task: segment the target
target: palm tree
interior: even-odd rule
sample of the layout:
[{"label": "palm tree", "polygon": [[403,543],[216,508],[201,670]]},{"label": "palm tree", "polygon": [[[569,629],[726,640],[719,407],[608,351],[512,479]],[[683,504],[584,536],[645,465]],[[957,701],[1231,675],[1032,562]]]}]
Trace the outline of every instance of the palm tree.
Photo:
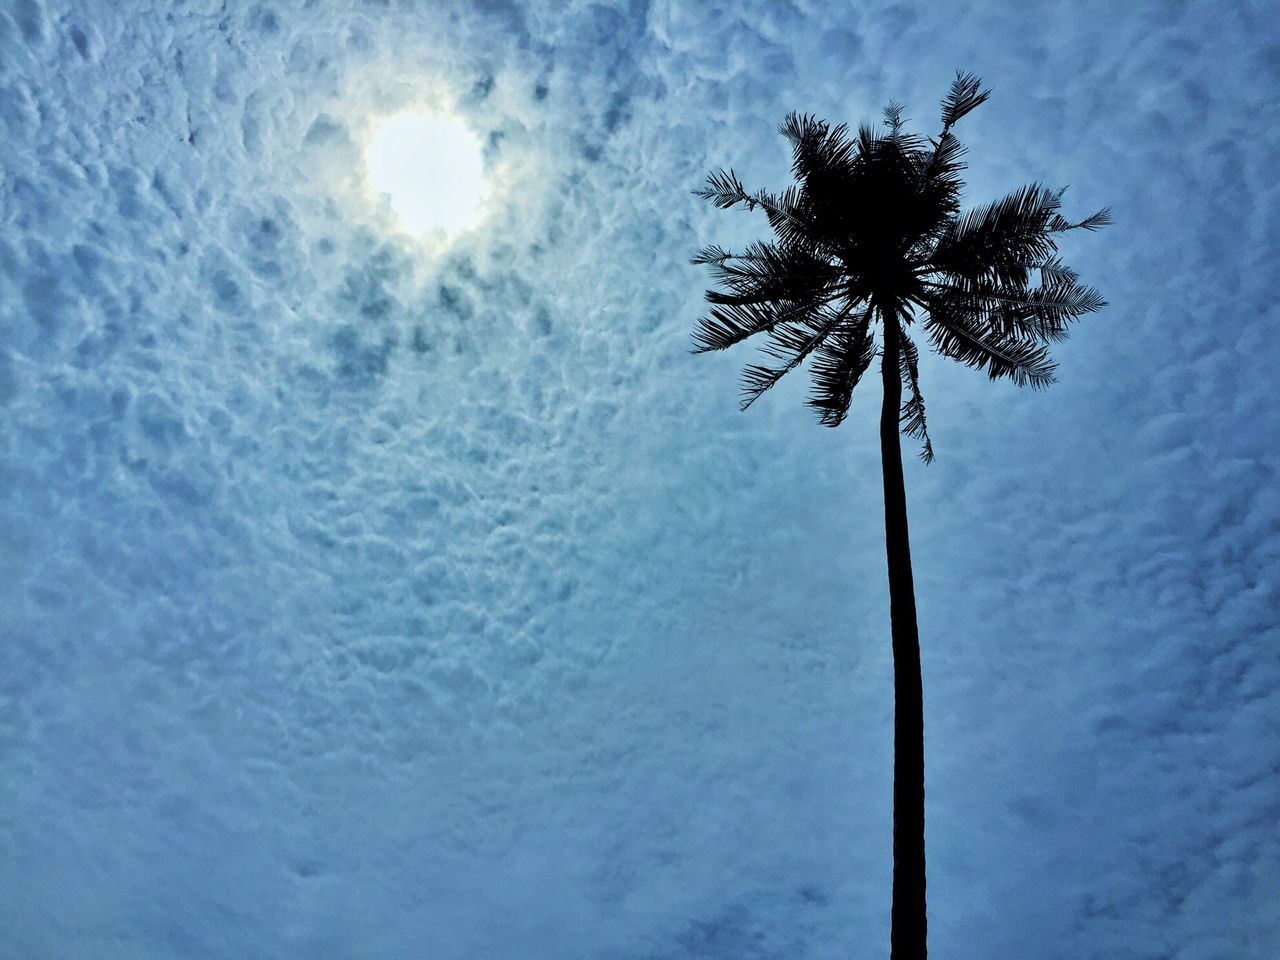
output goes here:
[{"label": "palm tree", "polygon": [[884,110],[885,131],[862,126],[856,135],[810,116],[793,114],[778,129],[792,143],[795,184],[779,194],[747,191],[732,170],[713,173],[697,194],[722,208],[763,209],[775,238],[750,244],[738,255],[713,245],[702,250],[692,262],[709,265],[721,289],[707,291],[710,315],[699,320],[694,333],[695,353],[721,350],[760,334],[770,362],[746,366],[742,374],[742,409],[811,357],[812,390],[808,402],[824,425],[836,427],[844,420],[855,388],[878,354],[883,388],[880,430],[894,677],[893,873],[891,955],[896,960],[926,958],[923,707],[920,658],[899,432],[921,441],[924,462],[934,459],[918,377],[918,350],[907,330],[921,327],[936,352],[1023,387],[1043,388],[1055,380],[1047,344],[1065,339],[1069,322],[1106,302],[1056,256],[1058,235],[1074,229],[1095,230],[1111,221],[1106,208],[1074,224],[1059,214],[1063,192],[1034,184],[963,214],[959,203],[963,149],[952,127],[990,95],[973,74],[959,74],[942,104],[941,133],[928,139],[904,132],[901,106],[892,103]]}]

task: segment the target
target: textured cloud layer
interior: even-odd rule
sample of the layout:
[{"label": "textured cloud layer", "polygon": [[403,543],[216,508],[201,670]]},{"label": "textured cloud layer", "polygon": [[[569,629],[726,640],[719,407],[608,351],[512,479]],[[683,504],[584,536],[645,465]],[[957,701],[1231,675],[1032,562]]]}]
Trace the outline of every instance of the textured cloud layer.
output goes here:
[{"label": "textured cloud layer", "polygon": [[[827,958],[884,954],[888,911],[890,676],[873,389],[836,432],[813,426],[797,381],[737,415],[734,357],[688,357],[688,334],[706,278],[686,260],[702,242],[739,242],[765,225],[703,208],[687,193],[711,166],[732,165],[749,184],[782,185],[789,160],[773,127],[793,108],[859,122],[896,97],[925,131],[956,67],[975,69],[996,92],[965,124],[975,201],[1035,179],[1070,185],[1070,213],[1112,204],[1119,224],[1067,253],[1112,302],[1060,349],[1060,385],[1031,395],[928,360],[923,372],[938,463],[908,470],[927,698],[931,934],[937,957],[1260,959],[1280,954],[1277,601],[1274,225],[1280,219],[1275,28],[1260,4],[1214,5],[789,3],[62,3],[19,0],[0,9],[0,897],[0,954],[28,957]],[[365,194],[359,152],[375,118],[416,104],[457,109],[483,140],[494,191],[484,222],[445,252],[413,247]]]}]

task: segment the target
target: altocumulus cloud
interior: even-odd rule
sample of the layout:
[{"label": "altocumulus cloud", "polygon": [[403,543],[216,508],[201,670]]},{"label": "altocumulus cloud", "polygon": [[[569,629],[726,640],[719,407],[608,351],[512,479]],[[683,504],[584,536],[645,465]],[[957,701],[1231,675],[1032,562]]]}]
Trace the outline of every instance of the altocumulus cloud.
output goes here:
[{"label": "altocumulus cloud", "polygon": [[[1274,24],[1261,5],[751,3],[15,3],[0,8],[0,920],[0,953],[28,957],[824,958],[882,953],[887,939],[890,697],[873,396],[861,398],[841,431],[820,431],[787,385],[743,417],[735,412],[737,357],[688,358],[688,333],[706,278],[685,261],[701,243],[753,237],[764,224],[705,211],[688,193],[710,167],[732,164],[748,183],[782,184],[789,159],[773,127],[792,108],[857,123],[897,97],[925,131],[955,68],[975,69],[995,88],[993,101],[965,121],[974,202],[1032,179],[1067,184],[1070,212],[1112,204],[1119,224],[1069,256],[1112,302],[1060,349],[1060,385],[1032,396],[932,362],[924,366],[938,463],[908,470],[927,686],[932,940],[937,957],[1266,958],[1280,954],[1280,768],[1274,371],[1277,76]],[[481,139],[493,191],[479,226],[432,253],[400,236],[360,184],[361,151],[376,118],[418,105],[452,107]]]}]

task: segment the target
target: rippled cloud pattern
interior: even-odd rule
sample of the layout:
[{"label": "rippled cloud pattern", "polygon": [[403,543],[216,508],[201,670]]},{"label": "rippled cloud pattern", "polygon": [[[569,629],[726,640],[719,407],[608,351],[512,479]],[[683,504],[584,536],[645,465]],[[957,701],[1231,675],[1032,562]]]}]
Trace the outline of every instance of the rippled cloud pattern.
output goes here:
[{"label": "rippled cloud pattern", "polygon": [[[798,378],[739,415],[735,374],[748,355],[690,357],[689,335],[708,277],[687,260],[705,242],[740,243],[765,231],[763,219],[714,211],[689,194],[709,169],[731,165],[750,186],[783,186],[790,156],[774,128],[791,109],[859,123],[896,98],[925,133],[956,68],[975,70],[995,93],[963,123],[973,203],[1034,180],[1066,185],[1069,216],[1112,205],[1118,224],[1063,251],[1110,302],[1059,348],[1059,384],[1032,394],[926,357],[921,368],[938,462],[907,466],[926,694],[931,940],[937,958],[1263,960],[1280,955],[1280,688],[1275,375],[1280,53],[1273,12],[1260,3],[577,2],[9,2],[0,3],[0,956],[19,958],[431,958],[435,960],[805,960],[886,954],[889,900],[891,687],[874,383],[838,432],[814,425]],[[363,189],[361,152],[378,118],[418,104],[450,106],[480,138],[492,189],[479,225],[441,250],[415,245]]]}]

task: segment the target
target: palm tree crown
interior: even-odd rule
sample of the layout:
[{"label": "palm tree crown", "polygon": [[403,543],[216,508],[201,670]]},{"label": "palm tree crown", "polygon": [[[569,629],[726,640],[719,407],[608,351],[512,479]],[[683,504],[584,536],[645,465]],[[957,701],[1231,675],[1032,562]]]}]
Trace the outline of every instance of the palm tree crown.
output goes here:
[{"label": "palm tree crown", "polygon": [[1001,199],[962,214],[960,201],[963,147],[951,131],[956,122],[989,97],[973,74],[959,74],[942,104],[942,133],[928,139],[903,131],[902,108],[893,103],[884,110],[885,131],[863,125],[853,138],[844,124],[833,127],[809,115],[791,114],[778,129],[792,143],[795,184],[780,194],[747,191],[732,170],[715,172],[697,194],[722,208],[763,209],[776,239],[750,244],[738,255],[714,245],[702,249],[692,262],[709,265],[722,290],[708,290],[709,314],[696,323],[694,352],[719,351],[763,332],[768,363],[747,365],[742,373],[743,409],[811,356],[812,391],[808,400],[825,426],[838,426],[846,416],[852,392],[878,352],[874,328],[897,333],[896,353],[904,392],[900,415],[901,432],[923,442],[922,459],[933,457],[918,380],[918,352],[906,328],[918,322],[937,352],[1020,385],[1042,388],[1054,380],[1047,344],[1065,338],[1069,321],[1106,303],[1056,256],[1056,236],[1072,229],[1092,230],[1111,222],[1106,208],[1074,224],[1059,214],[1063,192],[1033,183]]}]

